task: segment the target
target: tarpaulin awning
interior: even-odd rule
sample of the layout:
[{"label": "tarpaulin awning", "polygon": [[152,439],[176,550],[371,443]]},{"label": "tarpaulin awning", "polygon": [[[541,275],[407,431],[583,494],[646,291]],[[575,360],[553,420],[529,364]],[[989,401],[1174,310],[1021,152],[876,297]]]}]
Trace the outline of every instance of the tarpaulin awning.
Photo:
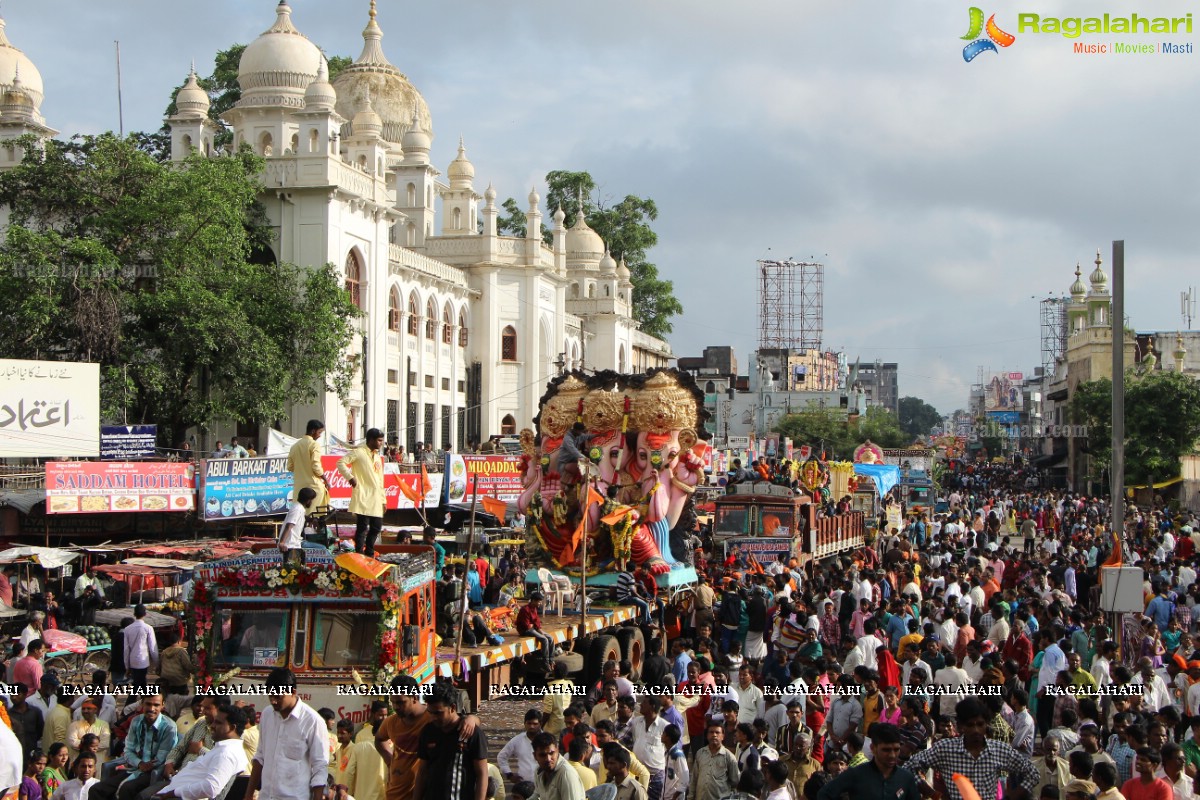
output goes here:
[{"label": "tarpaulin awning", "polygon": [[[95,621],[97,625],[112,627],[118,627],[124,618],[134,619],[134,608],[122,608],[120,609],[104,609],[95,611]],[[144,621],[154,629],[175,627],[178,620],[172,617],[153,611],[148,611]]]},{"label": "tarpaulin awning", "polygon": [[184,570],[192,570],[202,562],[173,559],[151,558],[140,558],[136,557],[124,560],[120,566],[125,565]]},{"label": "tarpaulin awning", "polygon": [[0,551],[0,562],[8,563],[21,560],[28,560],[33,561],[46,569],[58,569],[78,557],[79,553],[62,549],[31,546],[19,546]]},{"label": "tarpaulin awning", "polygon": [[177,567],[161,566],[148,566],[143,564],[127,563],[117,564],[99,565],[95,566],[96,571],[115,578],[121,578],[129,576],[161,576],[174,575],[180,573],[181,569]]},{"label": "tarpaulin awning", "polygon": [[200,562],[222,559],[244,554],[250,551],[250,547],[239,543],[215,542],[184,543],[161,545],[148,545],[127,548],[127,552],[133,556],[177,559]]},{"label": "tarpaulin awning", "polygon": [[854,473],[872,478],[880,496],[885,494],[898,484],[900,476],[900,470],[898,466],[890,465],[854,463]]},{"label": "tarpaulin awning", "polygon": [[46,493],[44,488],[29,489],[0,489],[0,506],[5,506],[15,508],[26,514],[30,513],[33,507],[40,503],[44,503],[46,499]]}]

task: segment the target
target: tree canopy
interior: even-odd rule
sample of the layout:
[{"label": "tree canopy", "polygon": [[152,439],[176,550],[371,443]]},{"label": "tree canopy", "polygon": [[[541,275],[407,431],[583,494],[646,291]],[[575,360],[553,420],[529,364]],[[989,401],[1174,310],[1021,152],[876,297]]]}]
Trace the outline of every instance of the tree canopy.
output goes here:
[{"label": "tree canopy", "polygon": [[[567,227],[574,224],[581,207],[587,224],[600,235],[617,261],[624,260],[631,273],[632,293],[632,315],[646,333],[662,339],[673,330],[671,320],[684,310],[675,296],[673,282],[660,278],[657,267],[648,260],[648,252],[657,242],[657,236],[650,224],[658,218],[658,208],[652,199],[629,195],[613,205],[595,199],[599,188],[590,173],[555,170],[545,175],[548,188],[545,203],[552,214],[560,206],[566,215]],[[525,212],[513,197],[501,204],[505,213],[498,218],[498,229],[501,234],[522,237],[526,235]],[[548,228],[543,232],[547,243],[552,242],[553,231]]]},{"label": "tree canopy", "polygon": [[899,413],[898,418],[899,426],[911,440],[921,436],[927,436],[933,428],[941,423],[942,415],[930,404],[919,398],[910,396],[900,398],[898,405]]},{"label": "tree canopy", "polygon": [[[1147,485],[1179,476],[1181,457],[1193,452],[1200,437],[1200,381],[1173,371],[1155,370],[1142,376],[1132,371],[1127,373],[1125,391],[1125,481],[1127,485]],[[1107,470],[1111,464],[1112,382],[1109,378],[1079,384],[1071,400],[1070,407],[1072,423],[1086,427],[1084,431],[1073,431],[1083,435],[1086,452],[1091,456],[1096,470]]]},{"label": "tree canopy", "polygon": [[247,151],[224,158],[191,157],[181,165],[161,164],[138,147],[137,140],[107,135],[38,144],[26,136],[23,163],[0,174],[0,204],[11,209],[10,225],[0,246],[0,294],[7,298],[6,313],[0,316],[0,356],[100,363],[102,415],[109,422],[158,423],[165,444],[174,444],[187,428],[224,421],[269,422],[285,417],[289,404],[311,400],[327,388],[345,395],[355,366],[344,358],[358,313],[331,267],[308,271],[270,259],[265,219],[256,200],[263,161]]},{"label": "tree canopy", "polygon": [[879,406],[869,406],[865,414],[847,419],[844,410],[811,403],[803,409],[784,416],[774,429],[781,434],[791,438],[796,445],[808,444],[817,450],[824,449],[830,458],[849,459],[857,446],[867,439],[881,447],[890,448],[902,447],[910,441],[889,410]]}]

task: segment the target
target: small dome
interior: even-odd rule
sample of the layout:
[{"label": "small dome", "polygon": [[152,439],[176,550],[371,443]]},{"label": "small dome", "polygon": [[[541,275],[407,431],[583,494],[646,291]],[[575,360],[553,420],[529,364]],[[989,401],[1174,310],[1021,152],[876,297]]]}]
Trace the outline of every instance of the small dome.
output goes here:
[{"label": "small dome", "polygon": [[[24,91],[35,107],[39,109],[44,97],[42,76],[34,64],[23,52],[12,45],[7,38],[5,30],[7,23],[0,17],[0,81],[5,81],[19,74]],[[0,83],[0,94],[12,87],[12,83]]]},{"label": "small dome", "polygon": [[568,231],[566,235],[566,245],[567,259],[575,261],[584,261],[598,264],[605,251],[605,245],[601,237],[587,225],[584,215],[580,213],[575,224]]},{"label": "small dome", "polygon": [[486,190],[484,195],[485,201],[489,204],[493,204],[497,197],[497,193],[493,186],[489,184]]},{"label": "small dome", "polygon": [[372,106],[371,98],[368,93],[364,98],[359,110],[353,118],[353,129],[355,137],[376,138],[380,137],[383,127],[383,122]]},{"label": "small dome", "polygon": [[414,112],[409,128],[402,136],[402,146],[404,154],[404,164],[429,164],[429,153],[432,142],[432,137],[420,124],[419,116]]},{"label": "small dome", "polygon": [[312,111],[332,112],[335,108],[337,97],[336,92],[328,80],[328,67],[326,59],[321,56],[316,79],[307,87],[305,94],[305,110]]},{"label": "small dome", "polygon": [[553,216],[553,220],[556,228],[562,226],[565,220],[565,214],[560,205],[557,208]]},{"label": "small dome", "polygon": [[1075,300],[1083,300],[1087,293],[1087,288],[1083,283],[1081,277],[1081,269],[1077,263],[1075,274],[1075,280],[1070,289],[1070,293]]},{"label": "small dome", "polygon": [[1102,259],[1098,250],[1095,261],[1095,268],[1089,277],[1089,281],[1094,293],[1105,293],[1107,288],[1107,276],[1102,267]]},{"label": "small dome", "polygon": [[459,189],[470,189],[475,173],[474,166],[467,157],[463,140],[461,136],[457,156],[450,164],[447,173],[452,188]]},{"label": "small dome", "polygon": [[531,210],[537,210],[540,205],[541,198],[536,189],[536,187],[532,187],[527,199]]},{"label": "small dome", "polygon": [[630,283],[631,273],[625,262],[624,258],[622,258],[618,266],[617,273],[623,285],[631,285]]},{"label": "small dome", "polygon": [[207,116],[211,105],[208,92],[199,85],[193,64],[187,82],[178,92],[176,98],[176,112],[179,117],[202,117]]},{"label": "small dome", "polygon": [[0,116],[11,119],[22,119],[37,120],[37,108],[31,92],[27,90],[18,74],[14,78],[13,82],[3,93],[0,103]]},{"label": "small dome", "polygon": [[601,275],[616,275],[617,265],[616,261],[612,258],[611,254],[606,250],[599,263]]},{"label": "small dome", "polygon": [[317,76],[311,65],[320,63],[323,57],[318,47],[295,28],[291,20],[292,7],[282,0],[277,7],[277,19],[274,25],[246,47],[239,64],[238,82],[243,94],[236,107],[304,107],[304,91]]}]

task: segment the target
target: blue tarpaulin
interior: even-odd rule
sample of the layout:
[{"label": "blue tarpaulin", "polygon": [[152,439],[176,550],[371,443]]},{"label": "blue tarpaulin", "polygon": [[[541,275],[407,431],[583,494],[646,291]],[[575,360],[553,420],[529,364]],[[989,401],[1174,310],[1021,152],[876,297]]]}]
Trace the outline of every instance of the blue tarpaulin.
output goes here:
[{"label": "blue tarpaulin", "polygon": [[898,466],[891,465],[867,464],[855,463],[854,467],[855,473],[872,478],[881,497],[898,484],[900,475],[900,470]]}]

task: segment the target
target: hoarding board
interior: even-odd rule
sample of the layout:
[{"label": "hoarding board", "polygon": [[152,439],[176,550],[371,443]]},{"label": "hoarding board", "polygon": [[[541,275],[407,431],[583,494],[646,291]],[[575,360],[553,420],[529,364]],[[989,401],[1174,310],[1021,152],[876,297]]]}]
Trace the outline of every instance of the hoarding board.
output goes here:
[{"label": "hoarding board", "polygon": [[36,458],[97,457],[100,453],[99,364],[0,359],[0,458]]},{"label": "hoarding board", "polygon": [[[419,507],[401,491],[400,484],[405,483],[419,497],[421,482],[420,472],[400,472],[401,465],[393,463],[384,462],[384,487],[386,495],[386,509],[391,510],[411,510]],[[329,488],[331,507],[343,510],[349,507],[353,489],[337,470],[337,463],[344,456],[336,455],[323,455],[322,465]],[[438,506],[443,492],[442,474],[430,473],[428,477],[430,485],[429,491],[424,494],[424,508],[433,508]]]},{"label": "hoarding board", "polygon": [[153,457],[156,452],[157,425],[121,425],[119,426],[102,426],[100,437],[100,457],[107,460],[133,460]]},{"label": "hoarding board", "polygon": [[46,462],[47,514],[189,511],[194,510],[196,485],[195,468],[193,464],[155,462],[53,462]]},{"label": "hoarding board", "polygon": [[985,410],[989,412],[996,411],[1024,411],[1024,398],[1021,388],[1021,373],[995,373],[989,376],[984,386],[984,392]]},{"label": "hoarding board", "polygon": [[732,554],[741,562],[747,563],[751,555],[760,565],[764,567],[778,560],[780,553],[789,557],[792,555],[793,539],[789,536],[779,536],[777,537],[738,537],[724,540],[723,544],[726,559]]},{"label": "hoarding board", "polygon": [[507,502],[512,502],[518,499],[522,489],[521,457],[513,455],[469,455],[449,454],[446,461],[444,491],[443,496],[448,503],[470,503],[476,491],[480,497],[489,496]]},{"label": "hoarding board", "polygon": [[202,462],[201,504],[204,521],[258,517],[287,513],[293,491],[293,475],[287,469],[287,456],[267,456],[252,458],[228,458],[210,459]]}]

